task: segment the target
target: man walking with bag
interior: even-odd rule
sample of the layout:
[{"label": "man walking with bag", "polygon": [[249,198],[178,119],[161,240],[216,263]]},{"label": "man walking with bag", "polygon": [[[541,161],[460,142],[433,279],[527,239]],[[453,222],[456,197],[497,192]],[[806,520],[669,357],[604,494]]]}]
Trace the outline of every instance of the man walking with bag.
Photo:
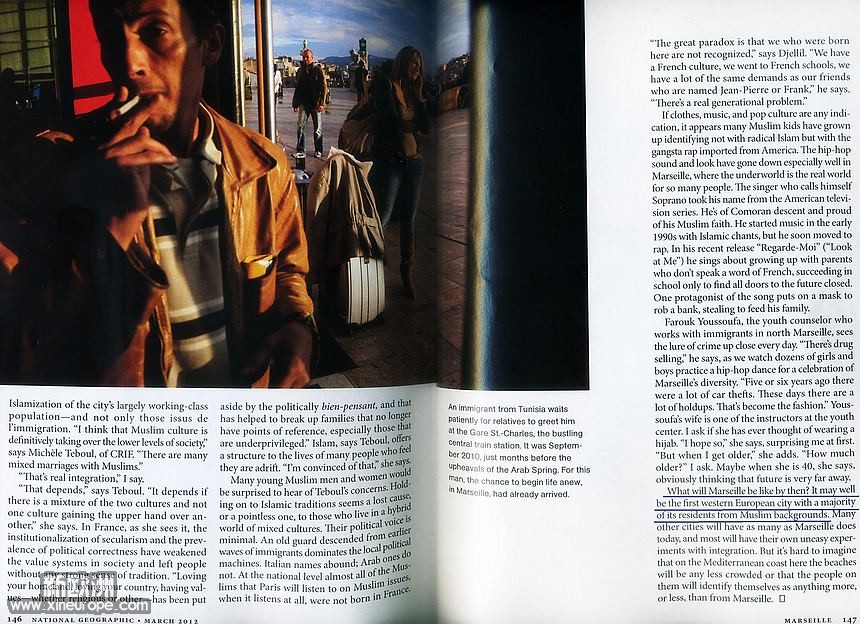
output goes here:
[{"label": "man walking with bag", "polygon": [[306,47],[302,52],[302,63],[296,74],[296,85],[293,97],[293,110],[298,113],[296,153],[305,153],[305,128],[309,116],[312,118],[314,127],[314,144],[316,157],[321,158],[323,149],[322,122],[321,114],[325,107],[327,88],[325,77],[320,67],[314,64],[314,52]]}]

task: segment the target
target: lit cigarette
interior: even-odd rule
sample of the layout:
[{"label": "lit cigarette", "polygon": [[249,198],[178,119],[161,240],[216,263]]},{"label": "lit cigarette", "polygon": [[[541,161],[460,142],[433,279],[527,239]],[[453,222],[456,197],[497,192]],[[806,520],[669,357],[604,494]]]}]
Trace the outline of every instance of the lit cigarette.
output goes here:
[{"label": "lit cigarette", "polygon": [[130,111],[137,105],[140,100],[140,95],[136,95],[130,99],[120,106],[117,110],[119,116],[122,116],[126,114]]}]

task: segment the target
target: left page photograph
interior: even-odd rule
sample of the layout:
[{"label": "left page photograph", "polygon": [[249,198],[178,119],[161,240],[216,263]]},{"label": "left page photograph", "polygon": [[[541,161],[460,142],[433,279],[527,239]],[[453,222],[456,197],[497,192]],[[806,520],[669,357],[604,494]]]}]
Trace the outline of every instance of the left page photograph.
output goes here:
[{"label": "left page photograph", "polygon": [[8,528],[0,538],[8,615],[29,622],[50,615],[116,619],[180,617],[209,621],[379,621],[387,618],[432,619],[434,587],[432,463],[436,368],[435,4],[303,7],[294,3],[191,0],[5,2],[0,7],[0,382],[3,512]]},{"label": "left page photograph", "polygon": [[[336,7],[309,18],[293,3],[272,2],[268,13],[256,16],[254,3],[200,2],[151,2],[109,4],[66,1],[5,3],[1,18],[8,36],[0,49],[2,75],[0,220],[2,381],[86,385],[231,387],[372,387],[436,382],[435,48],[433,3],[394,10],[365,3],[360,10]],[[172,10],[190,13],[186,24],[154,19]],[[259,37],[265,44],[266,63],[257,51]]]}]

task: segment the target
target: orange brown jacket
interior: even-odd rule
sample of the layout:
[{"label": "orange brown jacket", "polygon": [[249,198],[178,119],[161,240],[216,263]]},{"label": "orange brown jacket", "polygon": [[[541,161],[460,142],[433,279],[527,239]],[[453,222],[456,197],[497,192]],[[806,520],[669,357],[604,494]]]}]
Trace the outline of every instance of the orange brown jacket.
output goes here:
[{"label": "orange brown jacket", "polygon": [[[127,253],[116,244],[92,210],[67,202],[60,173],[74,164],[74,151],[39,140],[23,149],[28,158],[12,153],[0,169],[0,383],[25,383],[81,385],[163,386],[173,361],[171,332],[166,309],[167,279],[159,266],[151,217],[146,220]],[[305,317],[314,311],[304,279],[308,270],[307,249],[295,179],[283,152],[260,135],[232,123],[210,109],[215,123],[214,139],[222,154],[218,186],[223,214],[220,237],[227,331],[232,377],[223,381],[225,386],[266,386],[268,370],[258,379],[241,379],[237,373],[262,340],[285,323]]]}]

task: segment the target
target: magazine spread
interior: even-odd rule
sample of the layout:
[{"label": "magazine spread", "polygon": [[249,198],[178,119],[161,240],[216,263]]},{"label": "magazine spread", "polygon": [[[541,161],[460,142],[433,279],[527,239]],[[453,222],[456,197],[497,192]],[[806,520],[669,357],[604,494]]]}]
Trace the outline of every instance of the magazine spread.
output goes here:
[{"label": "magazine spread", "polygon": [[[160,17],[144,28],[125,8],[91,17],[87,3],[46,3],[41,7],[71,39],[69,68],[48,64],[56,86],[74,73],[72,125],[45,121],[39,99],[14,98],[17,133],[4,129],[0,225],[0,349],[2,574],[8,622],[224,623],[229,622],[503,623],[542,622],[848,623],[857,622],[857,462],[853,219],[858,7],[847,0],[720,3],[707,0],[588,1],[581,4],[474,1],[322,8],[313,21],[294,3],[221,3],[197,32],[184,0],[134,0]],[[205,108],[195,107],[192,157],[175,141],[183,122],[159,122],[172,97],[152,94],[143,76],[168,76],[171,36],[203,54],[184,58],[181,93],[206,71]],[[82,196],[52,194],[46,171],[76,182],[81,158],[120,158],[143,146],[146,160],[111,163],[86,199],[110,198],[128,207],[103,221],[65,210]],[[373,165],[338,147],[337,135],[373,99]],[[80,78],[100,48],[124,41],[137,103],[109,54],[94,76]],[[126,244],[120,225],[139,205],[107,183],[114,178],[151,189]],[[38,64],[0,53],[0,67],[13,66],[19,88]],[[127,103],[120,129],[92,116]],[[128,371],[138,371],[143,384],[205,387],[132,388]],[[272,74],[256,37],[274,42]],[[92,230],[109,234],[75,246],[68,239]],[[79,149],[69,161],[55,158],[71,142]],[[40,207],[54,199],[64,220]],[[386,135],[385,110],[398,119]],[[239,127],[260,128],[269,143]],[[161,303],[142,305],[152,288]],[[215,47],[222,65],[207,64]]]}]

